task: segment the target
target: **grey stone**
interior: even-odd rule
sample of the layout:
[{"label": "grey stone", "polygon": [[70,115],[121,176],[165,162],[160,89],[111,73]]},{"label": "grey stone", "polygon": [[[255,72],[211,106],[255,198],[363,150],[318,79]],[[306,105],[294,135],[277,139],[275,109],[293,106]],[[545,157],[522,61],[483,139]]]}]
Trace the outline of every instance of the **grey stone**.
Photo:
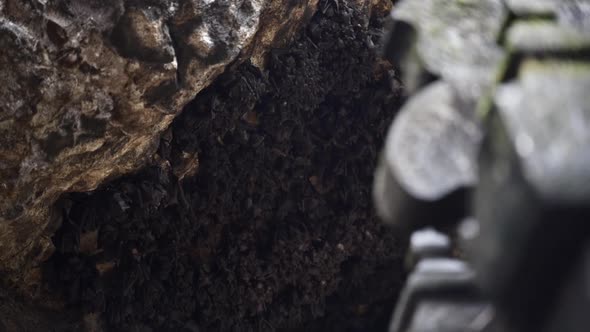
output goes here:
[{"label": "grey stone", "polygon": [[[394,20],[408,23],[415,31],[415,49],[406,57],[414,59],[401,64],[406,71],[405,82],[412,90],[414,81],[411,76],[419,74],[419,67],[439,78],[441,83],[426,87],[415,95],[403,108],[391,128],[385,148],[385,159],[396,181],[407,192],[419,200],[436,201],[458,188],[473,185],[477,181],[475,160],[483,130],[480,123],[492,103],[493,89],[509,65],[520,65],[519,60],[509,52],[525,53],[561,52],[566,54],[590,49],[590,42],[587,24],[590,1],[526,0],[501,1],[497,0],[476,1],[472,0],[406,0],[400,2],[392,14]],[[551,95],[560,100],[562,105],[575,104],[580,108],[582,89],[588,90],[581,72],[576,82],[563,82],[564,90],[557,94],[550,88],[557,85],[548,75],[529,81],[529,93],[518,107],[523,118],[530,115],[524,106],[560,109],[559,102],[549,100]],[[508,8],[517,14],[542,16],[534,20],[517,20],[507,27],[505,39],[506,51],[501,44],[502,30],[508,19]],[[391,215],[395,209],[382,209],[384,215]],[[399,33],[409,33],[406,28]],[[556,118],[560,112],[553,112]],[[547,13],[554,16],[545,17]]]},{"label": "grey stone", "polygon": [[507,18],[507,11],[501,0],[407,0],[399,3],[393,12],[394,19],[410,23],[417,31],[417,54],[428,72],[440,77],[454,86],[458,95],[468,99],[476,99],[486,92],[494,82],[494,73],[505,54],[497,42],[503,23]]},{"label": "grey stone", "polygon": [[475,157],[482,133],[473,112],[462,112],[455,103],[453,91],[446,82],[438,82],[428,87],[408,101],[392,125],[386,140],[385,159],[402,187],[411,195],[422,200],[432,201],[437,200],[456,189],[469,186],[475,182],[477,170]]},{"label": "grey stone", "polygon": [[[415,48],[400,62],[404,69],[404,83],[411,93],[420,74],[420,67],[442,81],[429,86],[412,98],[403,108],[393,124],[386,142],[385,159],[397,183],[409,194],[415,198],[425,201],[439,200],[455,190],[473,185],[476,180],[476,155],[482,134],[476,107],[485,96],[490,96],[502,64],[508,56],[498,43],[503,24],[508,18],[508,11],[501,0],[468,1],[452,0],[437,1],[431,0],[406,0],[400,2],[392,14],[394,20],[409,23],[415,30]],[[392,216],[397,209],[382,209],[382,214]],[[398,33],[409,33],[403,30]]]},{"label": "grey stone", "polygon": [[517,22],[510,27],[507,33],[507,45],[511,50],[525,53],[569,51],[569,52],[582,51],[590,48],[590,32],[575,28],[572,26],[561,25],[551,21],[541,21],[525,21]]},{"label": "grey stone", "polygon": [[524,176],[543,198],[554,203],[575,204],[590,201],[590,93],[590,66],[584,62],[557,60],[528,60],[523,63],[521,71],[517,79],[498,88],[495,100],[497,107],[523,168]]},{"label": "grey stone", "polygon": [[572,27],[588,32],[590,31],[590,0],[574,0],[572,1],[568,1],[561,3],[558,7],[556,11],[558,22],[563,25]]},{"label": "grey stone", "polygon": [[[560,17],[565,19],[570,22],[582,22],[584,17],[579,15],[585,13],[586,18],[590,1],[586,0],[504,0],[509,9],[518,16],[551,16],[556,14]],[[572,17],[571,14],[575,14]]]},{"label": "grey stone", "polygon": [[[542,15],[554,13],[560,3],[564,2],[564,0],[505,0],[506,5],[510,8],[511,11],[518,15]],[[570,0],[565,0],[566,2]]]}]

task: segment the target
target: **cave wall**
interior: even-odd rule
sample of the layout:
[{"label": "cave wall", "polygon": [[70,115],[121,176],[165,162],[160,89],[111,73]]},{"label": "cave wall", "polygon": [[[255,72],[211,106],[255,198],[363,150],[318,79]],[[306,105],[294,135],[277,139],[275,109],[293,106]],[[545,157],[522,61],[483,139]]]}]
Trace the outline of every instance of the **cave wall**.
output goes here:
[{"label": "cave wall", "polygon": [[294,33],[316,10],[317,0],[294,1],[286,0],[209,1],[205,0],[98,1],[80,0],[0,0],[0,155],[0,271],[14,275],[23,269],[47,258],[53,251],[50,237],[59,225],[50,208],[63,192],[93,190],[106,180],[131,172],[147,162],[156,150],[160,136],[186,103],[223,71],[229,63],[251,59],[257,65],[263,67],[266,52],[287,42]]}]

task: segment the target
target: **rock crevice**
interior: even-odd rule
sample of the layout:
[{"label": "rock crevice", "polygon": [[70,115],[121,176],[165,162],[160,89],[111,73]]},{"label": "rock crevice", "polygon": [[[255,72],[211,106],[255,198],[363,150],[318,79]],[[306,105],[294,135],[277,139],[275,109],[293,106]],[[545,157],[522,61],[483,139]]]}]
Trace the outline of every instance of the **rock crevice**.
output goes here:
[{"label": "rock crevice", "polygon": [[221,73],[229,63],[250,58],[259,66],[263,66],[266,52],[271,48],[281,46],[315,10],[318,0],[308,0],[299,2],[260,0],[129,1],[65,0],[48,1],[32,0],[0,0],[0,143],[0,271],[13,273],[21,270],[25,263],[34,264],[48,256],[53,249],[49,239],[55,227],[51,222],[50,207],[63,192],[93,190],[106,180],[131,172],[146,162],[156,150],[160,136],[184,105]]}]

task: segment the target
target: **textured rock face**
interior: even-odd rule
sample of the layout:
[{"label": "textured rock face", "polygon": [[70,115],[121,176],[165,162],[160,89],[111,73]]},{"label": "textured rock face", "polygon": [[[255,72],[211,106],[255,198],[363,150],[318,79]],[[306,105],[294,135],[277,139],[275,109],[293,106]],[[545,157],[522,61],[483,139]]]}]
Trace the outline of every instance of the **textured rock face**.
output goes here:
[{"label": "textured rock face", "polygon": [[105,180],[134,170],[150,158],[156,148],[160,135],[189,100],[223,71],[227,64],[237,59],[251,58],[256,65],[263,66],[264,53],[271,47],[281,46],[315,10],[317,0],[294,1],[284,0],[160,0],[138,1],[108,0],[0,0],[0,271],[17,271],[26,263],[35,263],[47,257],[53,251],[50,239],[57,225],[52,220],[50,207],[63,192],[93,190]]}]

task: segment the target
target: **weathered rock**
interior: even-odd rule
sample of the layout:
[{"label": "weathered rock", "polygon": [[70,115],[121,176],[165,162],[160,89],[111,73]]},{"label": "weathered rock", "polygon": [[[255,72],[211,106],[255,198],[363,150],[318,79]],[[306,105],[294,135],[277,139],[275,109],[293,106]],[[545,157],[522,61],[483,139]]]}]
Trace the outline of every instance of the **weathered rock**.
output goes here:
[{"label": "weathered rock", "polygon": [[[545,63],[533,73],[526,73],[522,83],[508,84],[500,88],[499,98],[491,100],[498,83],[511,78],[529,55],[547,54],[554,58],[575,60],[578,54],[586,54],[590,46],[590,36],[587,22],[590,15],[590,1],[533,0],[465,0],[406,0],[399,3],[392,14],[394,20],[388,56],[396,58],[404,71],[404,83],[413,97],[402,109],[391,130],[385,149],[385,160],[391,169],[391,174],[407,193],[420,200],[435,201],[458,189],[473,186],[477,181],[477,153],[480,148],[480,139],[486,132],[483,123],[493,103],[505,103],[501,109],[513,140],[518,143],[517,136],[522,130],[525,147],[534,149],[528,166],[540,186],[546,186],[545,191],[553,191],[561,195],[565,189],[557,191],[556,185],[565,187],[582,178],[583,158],[576,154],[587,138],[574,130],[572,122],[581,127],[584,122],[583,91],[587,90],[587,69],[583,61],[569,67],[561,66],[556,72]],[[543,183],[565,169],[560,168],[550,169],[564,160],[570,161],[568,183]],[[543,156],[550,144],[559,150],[560,158]],[[392,54],[397,42],[403,43],[401,52]],[[531,141],[542,141],[544,149],[535,148]],[[391,216],[391,208],[381,208],[383,216]],[[439,80],[427,87],[421,86],[429,80]],[[383,192],[396,190],[376,187]],[[536,16],[536,20],[527,19],[523,17]],[[555,85],[560,87],[559,93],[555,93]],[[412,89],[424,88],[415,94]],[[561,113],[554,109],[565,109]],[[558,181],[566,181],[565,176]]]},{"label": "weathered rock", "polygon": [[[506,149],[514,149],[522,168],[523,176],[540,197],[554,204],[584,204],[590,200],[590,156],[586,153],[590,138],[590,109],[586,106],[590,104],[590,65],[581,61],[546,60],[542,61],[529,59],[523,62],[517,79],[499,86],[495,98],[495,103],[501,118],[504,123],[511,147]],[[497,138],[500,145],[503,139]],[[495,138],[495,134],[490,135]]]},{"label": "weathered rock", "polygon": [[49,208],[63,192],[93,190],[105,180],[134,170],[150,158],[157,146],[160,135],[186,103],[236,59],[252,58],[255,64],[263,66],[265,52],[271,47],[280,46],[315,10],[317,0],[294,1],[284,0],[152,0],[148,1],[98,0],[0,0],[0,271],[18,272],[25,263],[35,263],[47,257],[52,251],[50,237],[57,226]]},{"label": "weathered rock", "polygon": [[[425,0],[427,1],[401,1],[392,15],[397,22],[404,22],[411,25],[417,34],[413,52],[420,59],[417,63],[412,65],[424,67],[425,71],[446,81],[456,90],[456,95],[467,101],[476,100],[489,89],[494,82],[494,74],[506,53],[497,42],[502,30],[502,26],[508,15],[508,11],[501,0],[467,1],[446,0],[440,1]],[[405,84],[411,84],[414,79],[406,68],[407,74],[404,78]]]},{"label": "weathered rock", "polygon": [[432,201],[438,200],[454,190],[472,184],[476,181],[476,153],[482,134],[476,119],[473,113],[458,111],[454,101],[453,90],[445,81],[435,83],[425,88],[407,103],[394,122],[388,135],[384,155],[393,172],[404,189],[413,196],[421,200]]},{"label": "weathered rock", "polygon": [[[375,195],[378,209],[385,220],[400,222],[399,218],[409,218],[407,213],[399,211],[412,210],[416,207],[439,201],[453,192],[457,193],[475,183],[477,174],[476,155],[482,135],[480,118],[476,112],[476,107],[482,96],[488,95],[496,79],[495,75],[506,53],[497,42],[500,36],[503,23],[508,16],[508,12],[501,0],[469,1],[406,0],[400,2],[392,13],[393,25],[386,53],[403,68],[403,79],[407,92],[415,94],[400,111],[388,134],[383,160],[388,165],[390,181],[386,181],[384,166],[379,171],[382,183],[375,183]],[[438,80],[425,87],[421,86],[429,80]],[[395,199],[379,197],[393,194],[397,195]],[[399,203],[409,205],[410,209],[401,207]],[[401,188],[387,188],[386,182],[395,187]]]}]

